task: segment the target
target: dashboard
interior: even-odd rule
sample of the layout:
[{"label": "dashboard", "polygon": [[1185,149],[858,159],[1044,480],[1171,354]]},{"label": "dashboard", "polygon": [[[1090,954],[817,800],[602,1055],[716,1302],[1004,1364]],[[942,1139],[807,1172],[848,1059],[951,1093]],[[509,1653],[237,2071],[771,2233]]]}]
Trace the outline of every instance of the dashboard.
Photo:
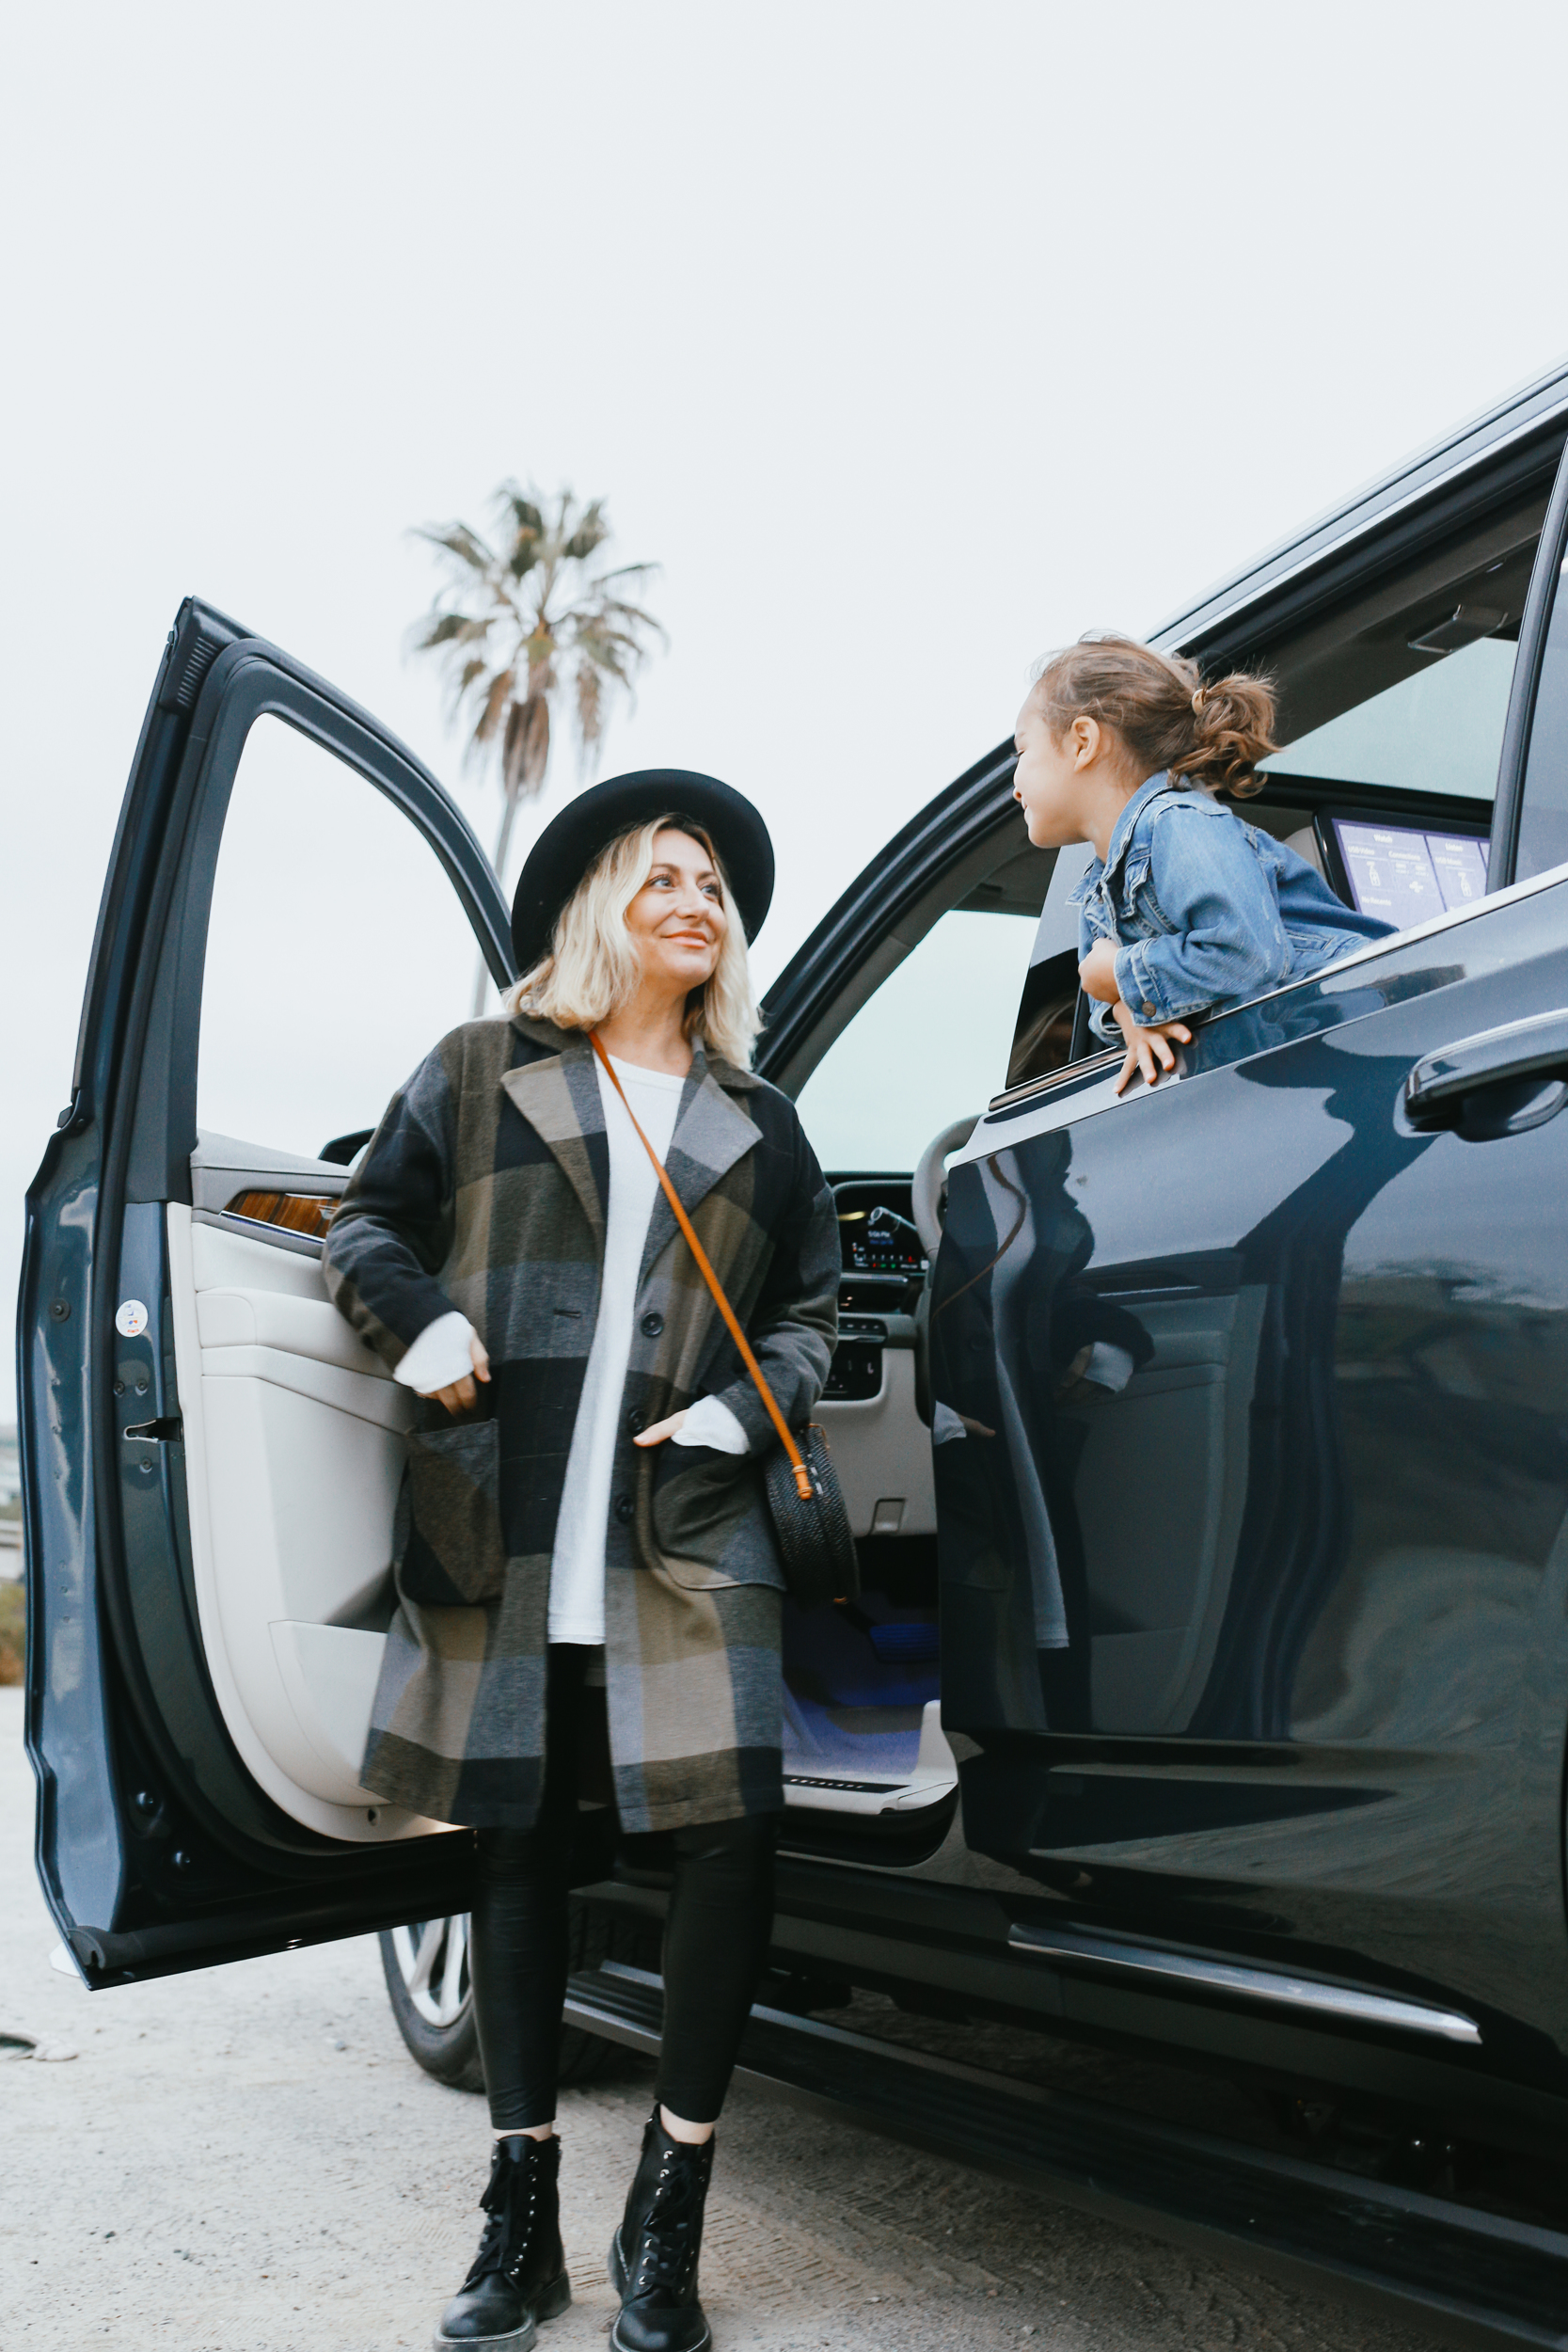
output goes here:
[{"label": "dashboard", "polygon": [[879,1177],[843,1179],[832,1184],[839,1224],[843,1265],[846,1275],[878,1274],[906,1280],[921,1278],[927,1266],[924,1249],[911,1220],[911,1188],[909,1177]]},{"label": "dashboard", "polygon": [[911,1216],[911,1179],[906,1175],[841,1176],[832,1184],[839,1223],[841,1253],[839,1339],[824,1394],[831,1401],[863,1401],[879,1395],[883,1385],[883,1349],[913,1345],[912,1316],[927,1277],[927,1258]]},{"label": "dashboard", "polygon": [[1319,832],[1330,881],[1361,914],[1382,917],[1402,930],[1480,900],[1487,894],[1489,840],[1484,833],[1458,827],[1372,821],[1365,814],[1329,811],[1320,814]]}]

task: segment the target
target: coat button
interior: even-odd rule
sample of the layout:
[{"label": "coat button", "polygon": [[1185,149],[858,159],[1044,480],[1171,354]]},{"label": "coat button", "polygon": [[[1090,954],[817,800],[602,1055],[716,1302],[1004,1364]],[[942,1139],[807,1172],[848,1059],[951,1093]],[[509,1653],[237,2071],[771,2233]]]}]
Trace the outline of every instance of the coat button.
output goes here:
[{"label": "coat button", "polygon": [[641,1329],[643,1335],[651,1339],[658,1337],[664,1329],[664,1317],[660,1311],[654,1310],[643,1314],[641,1320]]},{"label": "coat button", "polygon": [[626,1422],[627,1432],[634,1437],[641,1435],[647,1424],[645,1415],[640,1410],[634,1409],[627,1415]]},{"label": "coat button", "polygon": [[622,1495],[616,1499],[613,1508],[616,1519],[623,1524],[630,1523],[635,1515],[635,1501],[631,1495]]}]

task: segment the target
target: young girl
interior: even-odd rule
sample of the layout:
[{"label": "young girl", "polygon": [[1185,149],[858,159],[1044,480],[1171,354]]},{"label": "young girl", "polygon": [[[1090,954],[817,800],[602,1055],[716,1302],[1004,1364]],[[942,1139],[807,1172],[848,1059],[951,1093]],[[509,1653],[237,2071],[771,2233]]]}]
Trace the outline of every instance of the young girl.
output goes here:
[{"label": "young girl", "polygon": [[1080,982],[1098,1007],[1091,1025],[1110,1041],[1118,1031],[1127,1048],[1117,1091],[1139,1070],[1149,1086],[1176,1065],[1171,1041],[1190,1041],[1189,1017],[1236,1005],[1311,973],[1395,927],[1346,906],[1306,860],[1211,797],[1219,788],[1242,797],[1260,788],[1256,763],[1273,750],[1274,695],[1267,680],[1236,673],[1206,686],[1196,664],[1108,632],[1090,635],[1048,659],[1018,718],[1015,787],[1033,844],[1047,848],[1088,840],[1096,854],[1071,898],[1080,909]]}]

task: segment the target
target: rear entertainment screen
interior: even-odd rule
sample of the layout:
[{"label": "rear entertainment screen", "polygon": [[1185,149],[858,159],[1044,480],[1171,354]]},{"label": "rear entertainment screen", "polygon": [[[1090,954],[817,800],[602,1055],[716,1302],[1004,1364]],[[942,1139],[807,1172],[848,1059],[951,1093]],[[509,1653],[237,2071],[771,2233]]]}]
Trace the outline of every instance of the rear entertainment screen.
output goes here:
[{"label": "rear entertainment screen", "polygon": [[1441,914],[1474,903],[1486,895],[1488,846],[1486,840],[1401,826],[1374,825],[1336,817],[1331,820],[1354,904],[1364,914],[1382,917],[1403,930]]}]

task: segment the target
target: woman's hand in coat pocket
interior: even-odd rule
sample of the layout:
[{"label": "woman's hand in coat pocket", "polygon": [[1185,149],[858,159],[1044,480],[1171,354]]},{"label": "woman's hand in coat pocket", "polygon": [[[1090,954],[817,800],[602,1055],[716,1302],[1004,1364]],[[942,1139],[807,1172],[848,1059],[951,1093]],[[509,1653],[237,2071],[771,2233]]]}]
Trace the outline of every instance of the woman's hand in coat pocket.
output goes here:
[{"label": "woman's hand in coat pocket", "polygon": [[651,1447],[672,1438],[684,1425],[688,1416],[686,1410],[682,1410],[654,1424],[634,1438],[634,1443],[640,1447]]},{"label": "woman's hand in coat pocket", "polygon": [[428,1393],[443,1405],[451,1415],[472,1408],[477,1397],[476,1381],[488,1384],[491,1378],[487,1350],[476,1333],[470,1333],[469,1349],[475,1374]]}]

